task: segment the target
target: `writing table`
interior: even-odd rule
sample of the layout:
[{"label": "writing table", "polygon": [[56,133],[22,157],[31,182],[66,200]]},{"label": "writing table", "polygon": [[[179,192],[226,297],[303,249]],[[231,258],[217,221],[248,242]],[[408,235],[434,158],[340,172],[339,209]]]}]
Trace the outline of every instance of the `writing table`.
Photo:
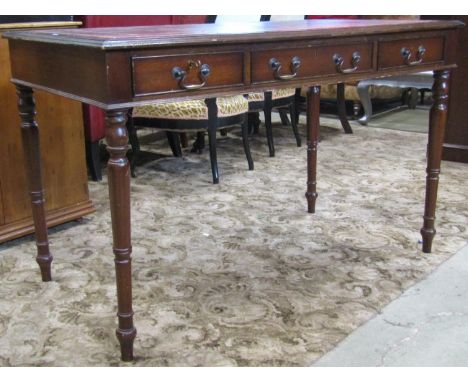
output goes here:
[{"label": "writing table", "polygon": [[43,281],[51,281],[51,261],[45,217],[38,134],[33,89],[40,89],[100,107],[105,110],[107,149],[110,155],[108,163],[108,178],[117,287],[118,319],[117,337],[120,341],[122,361],[133,360],[133,344],[136,332],[133,322],[131,268],[130,187],[129,166],[126,156],[128,142],[126,121],[129,108],[155,102],[166,102],[183,99],[205,98],[270,90],[274,88],[309,86],[307,97],[307,187],[306,196],[309,214],[315,212],[317,148],[319,121],[320,85],[406,74],[429,70],[434,71],[433,104],[430,114],[427,157],[426,191],[422,233],[423,252],[430,253],[435,232],[434,223],[441,155],[447,111],[450,70],[455,67],[455,52],[457,44],[457,30],[464,24],[455,21],[351,20],[304,20],[300,21],[267,23],[179,25],[68,30],[12,31],[3,34],[9,41],[13,82],[16,86],[23,141],[27,159],[27,167],[37,246],[37,258]]}]

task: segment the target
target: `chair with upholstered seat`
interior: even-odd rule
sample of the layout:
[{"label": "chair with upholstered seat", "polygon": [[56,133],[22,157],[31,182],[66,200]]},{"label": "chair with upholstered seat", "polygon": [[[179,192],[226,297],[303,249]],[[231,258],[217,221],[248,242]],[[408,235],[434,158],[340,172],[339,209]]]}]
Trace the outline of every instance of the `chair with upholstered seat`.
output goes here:
[{"label": "chair with upholstered seat", "polygon": [[[433,84],[433,73],[429,71],[412,74],[372,79],[358,82],[357,91],[364,110],[364,115],[357,121],[363,125],[367,125],[373,114],[372,109],[372,104],[371,99],[376,99],[376,89],[387,89],[387,91],[396,94],[402,94],[400,89],[411,90],[411,98],[408,103],[408,107],[412,109],[416,109],[416,104],[418,92],[426,90],[431,91]],[[424,100],[424,96],[422,96],[422,101]]]},{"label": "chair with upholstered seat", "polygon": [[[321,87],[321,101],[337,103],[338,115],[345,133],[349,134],[353,133],[352,129],[349,123],[346,108],[346,102],[352,102],[354,115],[356,118],[359,114],[362,106],[360,97],[358,91],[357,83],[342,83],[338,84],[325,85]],[[402,90],[383,86],[377,86],[372,88],[372,92],[371,95],[372,99],[389,102],[399,100],[402,98]],[[300,109],[305,110],[305,103],[307,88],[301,88],[301,101],[296,102],[298,110]]]},{"label": "chair with upholstered seat", "polygon": [[266,133],[270,157],[274,157],[275,152],[271,119],[272,109],[288,107],[291,117],[291,124],[293,132],[295,136],[297,146],[301,147],[301,139],[299,134],[295,116],[295,98],[296,88],[285,88],[283,89],[275,89],[275,90],[258,93],[251,93],[248,95],[249,107],[249,114],[255,116],[250,118],[252,124],[258,128],[260,122],[257,116],[259,111],[263,111],[264,113]]},{"label": "chair with upholstered seat", "polygon": [[[248,94],[249,106],[249,131],[258,132],[260,124],[259,112],[263,111],[265,119],[265,127],[270,156],[273,157],[275,153],[271,120],[272,109],[279,109],[281,118],[284,125],[288,123],[287,117],[283,112],[286,107],[289,111],[291,116],[291,124],[298,148],[301,146],[301,139],[298,130],[296,120],[293,116],[296,114],[295,107],[295,98],[296,88],[286,88],[282,89],[278,89],[262,92]],[[271,20],[280,21],[284,21],[296,19],[304,19],[304,16],[272,16],[268,15],[256,16],[254,15],[240,16],[223,15],[219,16],[214,15],[207,18],[207,22],[220,24],[227,23],[233,24],[245,22],[257,22],[255,21],[266,22]],[[272,73],[276,73],[281,67],[280,62],[271,62],[272,69]],[[297,60],[293,69],[296,70],[300,67],[300,60]],[[291,78],[295,77],[292,74]]]},{"label": "chair with upholstered seat", "polygon": [[[105,115],[104,111],[96,106],[92,106],[83,104],[83,117],[85,137],[86,157],[87,166],[92,180],[99,181],[102,179],[101,168],[101,161],[107,153],[101,145],[101,141],[105,138]],[[202,15],[181,16],[179,15],[134,15],[130,16],[114,15],[81,15],[83,16],[72,16],[82,22],[84,28],[101,27],[113,27],[176,24],[195,23],[206,23],[206,16]],[[128,156],[131,158],[131,151]]]},{"label": "chair with upholstered seat", "polygon": [[[239,119],[241,111],[235,108],[229,108],[231,101],[243,98],[243,102],[235,102],[236,106],[242,103],[247,109],[242,112],[253,112],[264,111],[270,156],[274,156],[274,150],[271,120],[271,112],[274,107],[288,107],[294,112],[294,100],[295,88],[289,89],[279,89],[271,91],[249,94],[246,100],[241,96],[218,98],[218,102],[224,102],[223,105],[219,104],[216,112],[216,101],[210,112],[210,106],[214,104],[206,99],[206,110],[202,110],[205,106],[204,101],[186,101],[160,105],[152,104],[148,106],[133,109],[133,118],[129,118],[129,135],[131,139],[133,150],[136,156],[138,152],[138,143],[133,125],[156,127],[166,131],[171,148],[175,156],[181,156],[180,140],[178,132],[197,131],[197,137],[192,151],[201,153],[204,146],[204,131],[208,130],[211,163],[214,183],[219,183],[219,177],[216,158],[216,130],[222,130],[237,123],[242,123],[242,134],[245,151],[249,165],[249,169],[253,170],[253,164],[249,150],[247,124],[247,118]],[[291,124],[299,147],[301,143],[295,119]],[[209,83],[209,72],[205,77],[201,71],[204,64],[198,69],[200,78]],[[240,114],[226,116],[222,110],[236,110]],[[208,22],[216,21],[216,16],[208,16]],[[175,81],[181,81],[177,73],[173,71]],[[235,22],[240,20],[234,17],[234,20],[227,20],[221,22]],[[132,168],[135,168],[135,156],[131,161]]]},{"label": "chair with upholstered seat", "polygon": [[[216,147],[216,130],[240,124],[242,128],[242,139],[249,170],[253,170],[254,166],[249,147],[248,134],[247,114],[249,105],[246,97],[239,95],[237,96],[211,98],[203,100],[191,100],[160,104],[150,104],[134,108],[128,126],[130,136],[134,135],[135,125],[156,128],[166,131],[174,155],[181,156],[179,136],[179,132],[187,132],[208,131],[211,167],[214,185],[219,183],[219,176]],[[135,155],[139,150],[134,147]],[[135,160],[131,160],[134,167]]]}]

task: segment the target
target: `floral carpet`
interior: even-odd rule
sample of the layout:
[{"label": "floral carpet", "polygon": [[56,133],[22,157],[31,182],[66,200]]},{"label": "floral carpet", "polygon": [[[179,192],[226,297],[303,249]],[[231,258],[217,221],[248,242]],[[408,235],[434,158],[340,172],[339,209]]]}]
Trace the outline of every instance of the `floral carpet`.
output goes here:
[{"label": "floral carpet", "polygon": [[306,171],[305,128],[302,124],[303,147],[297,148],[290,128],[275,124],[276,157],[269,158],[264,129],[250,140],[256,170],[248,172],[239,130],[234,129],[225,137],[218,137],[218,157],[221,179],[220,185],[212,185],[207,149],[202,155],[187,153],[182,159],[171,157],[166,141],[145,142],[141,148],[154,156],[138,167],[138,177],[132,180],[133,269],[135,325],[138,331],[135,343],[135,362],[121,363],[116,336],[116,301],[106,177],[99,183],[90,183],[90,193],[97,209],[96,214],[51,230],[50,240],[53,253],[53,282],[42,284],[36,262],[34,240],[29,236],[0,246],[0,366],[106,366],[119,365],[154,366],[308,366],[413,284],[424,278],[468,241],[467,164],[443,162],[433,254],[423,254],[419,243],[424,199],[426,138],[425,134],[354,126],[354,135],[344,135],[336,120],[322,120],[318,159],[318,196],[316,214],[307,214],[305,196]]}]

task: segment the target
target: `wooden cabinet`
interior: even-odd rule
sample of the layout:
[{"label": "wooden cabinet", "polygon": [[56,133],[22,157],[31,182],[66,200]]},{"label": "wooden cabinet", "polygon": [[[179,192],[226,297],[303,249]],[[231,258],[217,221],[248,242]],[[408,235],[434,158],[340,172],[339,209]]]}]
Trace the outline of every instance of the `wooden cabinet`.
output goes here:
[{"label": "wooden cabinet", "polygon": [[[77,219],[94,211],[91,201],[89,200],[85,159],[82,108],[80,103],[61,97],[37,91],[35,95],[38,108],[37,113],[41,144],[41,155],[44,167],[43,171],[48,225],[50,226]],[[10,80],[11,75],[8,45],[8,41],[0,38],[0,211],[0,243],[34,232],[33,228],[29,195],[28,196],[20,127],[15,89]],[[14,29],[37,27],[39,24],[17,24]],[[54,25],[69,26],[77,23],[64,23],[60,24],[55,22]],[[6,26],[0,24],[0,34],[6,30]]]},{"label": "wooden cabinet", "polygon": [[[459,31],[458,59],[457,57],[458,68],[453,70],[451,81],[452,86],[450,88],[449,109],[443,151],[443,159],[461,162],[468,163],[468,98],[467,94],[468,84],[468,27],[466,26]],[[452,19],[459,19],[468,25],[468,16],[453,16]]]},{"label": "wooden cabinet", "polygon": [[[456,60],[458,67],[452,71],[449,99],[448,117],[443,149],[443,160],[447,160],[468,163],[468,97],[467,93],[468,85],[468,26],[459,29],[459,34]],[[464,15],[448,16],[441,16],[422,16],[423,19],[459,20],[468,25],[468,20],[468,16]]]}]

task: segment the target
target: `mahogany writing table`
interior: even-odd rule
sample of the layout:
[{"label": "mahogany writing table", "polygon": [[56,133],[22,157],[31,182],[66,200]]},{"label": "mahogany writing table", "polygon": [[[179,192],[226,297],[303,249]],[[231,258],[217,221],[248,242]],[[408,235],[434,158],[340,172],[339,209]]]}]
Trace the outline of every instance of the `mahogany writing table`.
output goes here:
[{"label": "mahogany writing table", "polygon": [[72,30],[13,31],[3,34],[9,41],[13,82],[16,86],[36,234],[37,258],[43,281],[51,281],[51,261],[45,216],[38,135],[33,89],[44,90],[100,107],[106,111],[106,136],[110,158],[108,162],[109,191],[115,260],[118,308],[117,336],[120,342],[122,360],[133,360],[133,342],[137,332],[133,324],[131,269],[130,189],[129,165],[126,156],[128,142],[126,121],[129,108],[144,104],[194,98],[204,98],[269,90],[275,88],[309,86],[307,97],[307,186],[306,197],[310,214],[315,212],[317,147],[319,123],[320,85],[432,70],[434,74],[434,103],[430,112],[425,205],[422,233],[424,252],[429,253],[435,233],[434,223],[441,155],[447,111],[450,70],[455,67],[457,31],[463,24],[455,21],[348,20],[305,20],[301,21],[220,25],[214,24],[111,28]]}]

